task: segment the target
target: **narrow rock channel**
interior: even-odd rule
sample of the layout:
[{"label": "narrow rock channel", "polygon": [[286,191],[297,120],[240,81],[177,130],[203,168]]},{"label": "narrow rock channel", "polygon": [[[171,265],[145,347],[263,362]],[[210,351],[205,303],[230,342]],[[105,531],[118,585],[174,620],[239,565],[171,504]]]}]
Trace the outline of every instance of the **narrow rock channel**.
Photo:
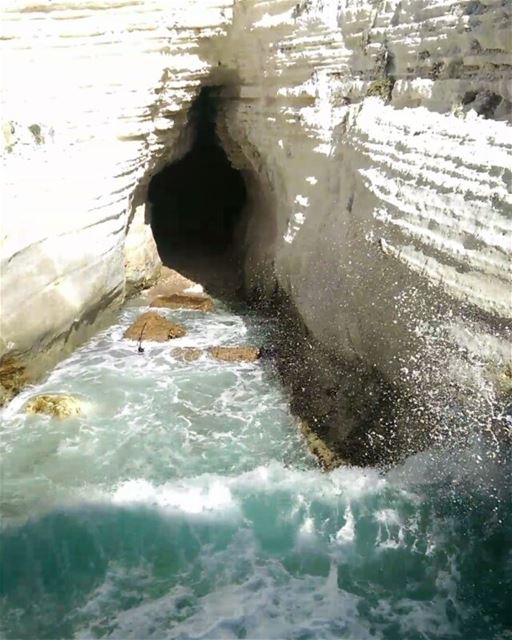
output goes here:
[{"label": "narrow rock channel", "polygon": [[[1,629],[5,638],[297,638],[380,638],[391,639],[493,637],[510,623],[510,612],[500,590],[508,570],[501,538],[512,533],[512,520],[506,501],[510,494],[510,460],[474,471],[475,450],[456,461],[437,455],[419,455],[387,475],[371,468],[342,467],[328,474],[322,473],[303,439],[271,360],[242,361],[213,358],[208,348],[261,344],[272,323],[240,305],[230,307],[216,300],[214,310],[156,308],[159,315],[185,328],[185,334],[165,341],[142,340],[143,352],[137,350],[137,342],[123,337],[129,325],[150,309],[144,299],[121,310],[117,323],[95,337],[57,367],[43,384],[24,390],[2,413],[3,482],[2,487]],[[39,395],[65,394],[80,401],[80,411],[55,417],[41,413],[24,413],[26,404]],[[487,577],[484,572],[491,554],[504,554]],[[195,350],[196,358],[181,357],[187,350]]]},{"label": "narrow rock channel", "polygon": [[0,640],[512,640],[512,317],[511,224],[512,2],[506,0],[39,0],[2,0],[0,54],[2,64],[0,161],[2,167],[0,257]]}]

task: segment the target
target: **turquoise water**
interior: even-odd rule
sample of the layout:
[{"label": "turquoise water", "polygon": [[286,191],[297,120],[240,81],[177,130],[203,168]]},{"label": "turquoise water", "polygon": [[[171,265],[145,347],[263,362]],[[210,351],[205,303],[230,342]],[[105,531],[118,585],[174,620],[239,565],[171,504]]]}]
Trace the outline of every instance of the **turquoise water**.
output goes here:
[{"label": "turquoise water", "polygon": [[[145,354],[138,354],[134,343],[122,339],[123,330],[144,308],[127,308],[120,315],[118,324],[103,332],[56,368],[45,383],[27,390],[1,413],[2,483],[1,502],[0,627],[3,638],[214,639],[218,638],[355,639],[512,639],[512,555],[511,460],[474,442],[463,452],[420,454],[387,474],[373,469],[341,468],[329,474],[321,473],[304,446],[270,363],[223,364],[204,358],[188,364],[172,358],[169,345],[145,344]],[[255,315],[220,310],[214,314],[163,312],[185,324],[189,333],[171,346],[259,343],[267,325]],[[26,415],[20,410],[29,397],[45,391],[81,394],[86,403],[84,416],[62,420]]]}]

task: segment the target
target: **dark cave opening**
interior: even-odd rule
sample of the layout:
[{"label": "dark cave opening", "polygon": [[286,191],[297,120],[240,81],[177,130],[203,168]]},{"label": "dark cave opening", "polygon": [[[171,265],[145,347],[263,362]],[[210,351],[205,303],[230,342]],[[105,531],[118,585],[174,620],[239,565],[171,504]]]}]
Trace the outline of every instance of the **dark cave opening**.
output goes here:
[{"label": "dark cave opening", "polygon": [[235,229],[246,201],[246,189],[242,174],[232,166],[216,135],[215,126],[217,111],[217,100],[214,87],[203,87],[190,109],[189,121],[196,135],[191,150],[181,159],[166,166],[152,178],[148,190],[148,199],[151,204],[151,224],[162,262],[167,266],[180,270],[192,278],[206,275],[190,272],[199,270],[208,256],[208,263],[229,260],[233,267],[233,242]]}]

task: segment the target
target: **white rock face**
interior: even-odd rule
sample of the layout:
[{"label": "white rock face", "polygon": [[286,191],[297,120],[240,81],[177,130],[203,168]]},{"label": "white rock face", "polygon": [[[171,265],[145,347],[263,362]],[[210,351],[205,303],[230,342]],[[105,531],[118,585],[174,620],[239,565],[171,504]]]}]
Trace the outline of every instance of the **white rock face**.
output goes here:
[{"label": "white rock face", "polygon": [[[276,282],[287,292],[311,333],[329,350],[397,385],[416,409],[406,420],[422,422],[425,411],[447,417],[449,407],[465,406],[475,422],[491,420],[490,404],[498,383],[501,392],[510,388],[512,291],[511,270],[512,155],[511,100],[511,7],[499,2],[323,2],[314,0],[298,3],[237,3],[231,40],[242,85],[239,101],[227,101],[219,131],[234,162],[259,176],[264,201],[253,206],[248,224],[247,284],[270,294]],[[338,381],[341,375],[325,361],[321,361],[319,377]]]},{"label": "white rock face", "polygon": [[5,136],[2,247],[2,353],[42,347],[91,311],[123,300],[127,282],[150,280],[155,268],[154,242],[142,225],[141,210],[150,176],[165,163],[180,157],[189,149],[191,132],[185,127],[187,110],[202,83],[224,86],[217,131],[233,164],[245,172],[250,199],[241,241],[247,252],[247,285],[269,295],[278,284],[290,297],[313,336],[344,359],[361,362],[408,392],[429,395],[446,388],[446,377],[457,376],[471,387],[501,376],[510,357],[511,279],[511,70],[510,6],[500,0],[272,0],[214,0],[182,1],[154,0],[38,2],[7,0],[3,18],[2,58],[6,73],[2,112]]},{"label": "white rock face", "polygon": [[[123,0],[53,2],[49,1],[8,0],[2,3],[1,29],[2,83],[1,110],[4,136],[2,205],[1,286],[2,315],[0,353],[38,350],[102,308],[122,301],[125,294],[125,241],[128,236],[128,249],[136,245],[128,225],[137,207],[145,202],[145,187],[153,170],[185,152],[189,143],[184,129],[187,109],[212,65],[204,59],[216,39],[224,38],[231,17],[230,2],[186,2]],[[154,248],[134,249],[149,257]],[[149,280],[156,266],[148,260]],[[138,263],[140,256],[126,261]]]},{"label": "white rock face", "polygon": [[160,274],[161,262],[150,225],[147,221],[146,208],[151,205],[137,205],[132,219],[129,223],[124,245],[125,257],[125,269],[126,291],[128,295],[141,289],[155,282]]}]

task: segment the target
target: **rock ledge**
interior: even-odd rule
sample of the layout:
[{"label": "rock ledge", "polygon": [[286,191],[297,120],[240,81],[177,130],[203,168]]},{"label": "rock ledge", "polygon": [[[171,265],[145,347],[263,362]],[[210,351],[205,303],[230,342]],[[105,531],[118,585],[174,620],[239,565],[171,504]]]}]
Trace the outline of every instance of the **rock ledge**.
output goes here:
[{"label": "rock ledge", "polygon": [[151,307],[162,307],[174,309],[188,309],[209,312],[214,310],[214,305],[212,300],[208,296],[200,295],[194,295],[174,293],[169,295],[159,295],[152,300],[150,304]]}]

